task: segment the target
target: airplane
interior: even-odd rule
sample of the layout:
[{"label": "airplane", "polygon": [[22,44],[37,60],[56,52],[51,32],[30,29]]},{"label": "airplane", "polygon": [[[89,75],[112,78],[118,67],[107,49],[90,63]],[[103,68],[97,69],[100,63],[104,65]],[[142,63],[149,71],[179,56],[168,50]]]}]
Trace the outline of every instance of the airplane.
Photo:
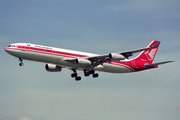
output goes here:
[{"label": "airplane", "polygon": [[[160,44],[160,41],[153,40],[148,46],[144,48],[120,52],[105,54],[101,55],[83,52],[65,49],[46,46],[34,44],[26,43],[17,43],[11,44],[7,47],[5,47],[5,51],[11,55],[18,58],[20,62],[19,65],[22,66],[24,65],[23,60],[29,60],[33,61],[46,63],[45,68],[48,72],[60,72],[63,68],[67,68],[73,71],[71,75],[72,78],[75,78],[76,81],[80,81],[81,77],[77,75],[77,70],[85,71],[84,72],[84,76],[88,76],[91,75],[95,78],[99,76],[99,74],[94,71],[99,71],[113,73],[125,73],[136,72],[149,69],[156,68],[160,65],[163,64],[172,62],[174,61],[168,61],[156,63],[152,63],[156,54],[157,51]],[[133,54],[138,52],[141,52],[138,56],[132,59],[129,59]]]}]

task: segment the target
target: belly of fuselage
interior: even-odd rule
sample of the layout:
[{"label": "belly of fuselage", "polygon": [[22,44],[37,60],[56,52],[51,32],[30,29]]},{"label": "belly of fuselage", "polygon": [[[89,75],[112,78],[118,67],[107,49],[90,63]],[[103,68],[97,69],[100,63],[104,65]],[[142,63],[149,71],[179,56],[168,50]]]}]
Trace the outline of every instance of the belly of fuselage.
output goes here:
[{"label": "belly of fuselage", "polygon": [[133,72],[132,68],[131,68],[127,66],[114,65],[114,64],[105,63],[103,64],[104,68],[100,69],[96,69],[99,71],[107,72],[112,73],[126,73]]}]

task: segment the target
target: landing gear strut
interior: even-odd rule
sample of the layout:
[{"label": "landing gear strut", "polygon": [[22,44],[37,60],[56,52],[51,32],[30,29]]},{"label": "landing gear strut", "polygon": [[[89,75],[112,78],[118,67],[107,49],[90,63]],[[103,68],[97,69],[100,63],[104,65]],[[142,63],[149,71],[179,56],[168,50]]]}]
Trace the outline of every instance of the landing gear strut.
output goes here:
[{"label": "landing gear strut", "polygon": [[22,61],[24,60],[21,58],[19,58],[20,64],[19,62],[19,66],[23,66],[24,64]]}]

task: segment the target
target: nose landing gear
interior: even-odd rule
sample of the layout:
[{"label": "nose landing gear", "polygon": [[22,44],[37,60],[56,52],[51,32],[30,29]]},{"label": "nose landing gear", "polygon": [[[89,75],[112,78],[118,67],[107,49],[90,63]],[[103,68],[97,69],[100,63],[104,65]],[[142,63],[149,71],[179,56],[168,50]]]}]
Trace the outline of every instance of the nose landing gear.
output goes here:
[{"label": "nose landing gear", "polygon": [[21,61],[23,61],[23,58],[19,58],[20,64],[19,62],[19,66],[23,66],[25,64]]}]

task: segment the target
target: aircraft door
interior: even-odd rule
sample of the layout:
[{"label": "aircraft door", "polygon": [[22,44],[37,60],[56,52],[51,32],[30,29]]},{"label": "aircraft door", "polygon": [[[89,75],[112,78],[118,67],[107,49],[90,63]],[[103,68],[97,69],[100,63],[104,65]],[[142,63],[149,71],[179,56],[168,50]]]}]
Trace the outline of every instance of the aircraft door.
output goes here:
[{"label": "aircraft door", "polygon": [[134,61],[133,61],[131,61],[132,68],[133,66],[135,69],[136,65]]}]

